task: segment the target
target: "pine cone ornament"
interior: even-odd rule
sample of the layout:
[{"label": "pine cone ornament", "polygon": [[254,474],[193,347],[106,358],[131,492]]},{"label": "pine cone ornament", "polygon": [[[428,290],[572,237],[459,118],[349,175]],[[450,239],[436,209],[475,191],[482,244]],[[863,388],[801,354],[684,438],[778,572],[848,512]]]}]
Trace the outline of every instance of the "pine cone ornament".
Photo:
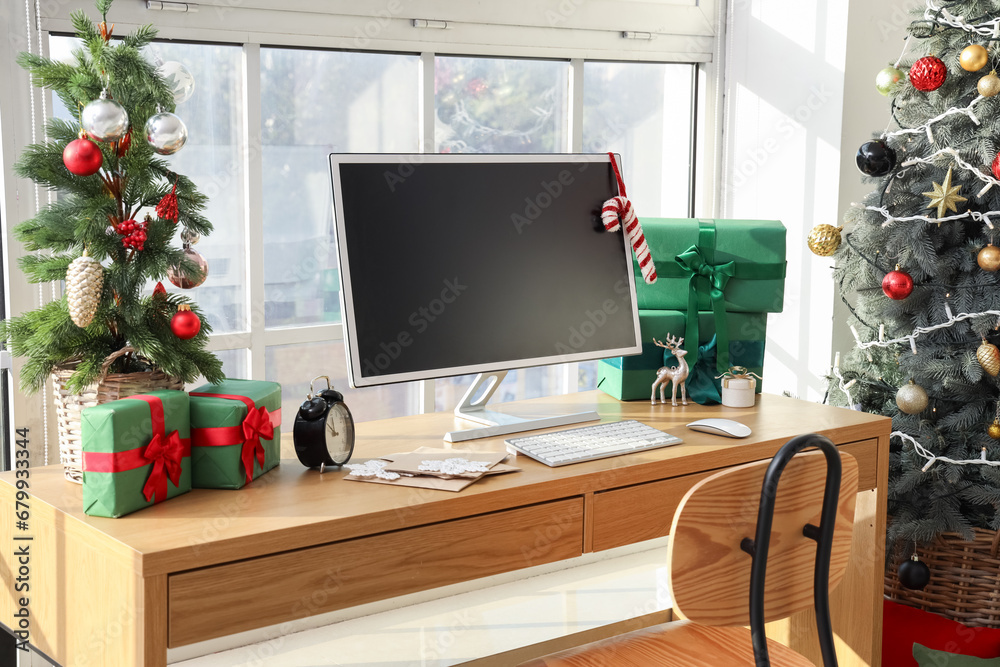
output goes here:
[{"label": "pine cone ornament", "polygon": [[1000,373],[1000,350],[994,345],[984,339],[978,348],[976,354],[977,359],[982,367],[990,376],[995,377]]},{"label": "pine cone ornament", "polygon": [[76,325],[82,328],[87,327],[92,321],[100,301],[103,283],[103,268],[99,262],[89,256],[85,250],[83,255],[72,261],[68,266],[66,278],[67,301],[71,318]]}]

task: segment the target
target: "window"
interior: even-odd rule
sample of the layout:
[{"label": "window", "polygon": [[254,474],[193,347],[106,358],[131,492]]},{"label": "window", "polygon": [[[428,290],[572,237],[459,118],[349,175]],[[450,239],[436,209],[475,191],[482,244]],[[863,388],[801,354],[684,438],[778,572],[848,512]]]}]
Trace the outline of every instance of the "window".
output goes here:
[{"label": "window", "polygon": [[689,65],[651,63],[585,62],[584,69],[583,152],[618,152],[622,157],[622,168],[629,196],[641,217],[691,217],[691,189],[693,173],[692,114],[695,68]]},{"label": "window", "polygon": [[[159,41],[148,49],[151,61],[180,61],[195,77],[195,94],[176,109],[189,128],[189,143],[170,160],[211,198],[207,213],[216,230],[195,247],[209,260],[209,280],[190,294],[203,307],[214,329],[212,345],[230,376],[264,376],[284,385],[284,427],[289,430],[314,374],[326,373],[346,396],[358,421],[453,408],[470,382],[468,377],[354,390],[347,388],[328,159],[331,152],[620,152],[628,190],[641,216],[687,217],[692,209],[697,63],[709,60],[713,43],[710,33],[715,8],[665,2],[661,11],[678,16],[670,31],[695,35],[682,41],[663,32],[652,48],[597,25],[556,31],[592,17],[539,8],[527,20],[493,24],[494,38],[483,43],[476,30],[419,31],[398,16],[367,20],[361,8],[356,22],[315,11],[306,20],[296,12],[235,7],[196,15],[206,27],[194,37],[210,42]],[[596,362],[512,370],[496,394],[501,401],[579,391],[596,387]],[[165,13],[115,7],[121,23],[157,22],[165,39],[193,39],[182,20]],[[74,40],[52,35],[48,43],[52,56],[67,57]],[[48,23],[68,31],[68,20],[59,16]],[[274,44],[243,43],[247,33]],[[69,112],[54,104],[53,113],[68,118]],[[614,61],[634,51],[636,60]]]},{"label": "window", "polygon": [[360,152],[418,152],[419,128],[417,119],[419,58],[415,56],[266,48],[261,50],[261,128],[263,172],[265,323],[268,328],[340,321],[336,249],[333,232],[332,199],[328,158],[329,153]]},{"label": "window", "polygon": [[[275,48],[262,48],[261,53],[261,116],[265,301],[264,318],[267,329],[341,322],[338,278],[328,154],[338,152],[418,152],[419,125],[416,111],[418,104],[419,56]],[[320,373],[329,375],[335,387],[342,392],[357,421],[416,413],[418,387],[408,384],[357,390],[348,388],[345,352],[339,327],[324,336],[333,340],[267,346],[264,375],[283,386],[283,428],[291,430],[298,407],[306,396],[311,378]]]},{"label": "window", "polygon": [[435,146],[439,153],[555,153],[568,151],[568,62],[516,59],[437,57],[435,61]]}]

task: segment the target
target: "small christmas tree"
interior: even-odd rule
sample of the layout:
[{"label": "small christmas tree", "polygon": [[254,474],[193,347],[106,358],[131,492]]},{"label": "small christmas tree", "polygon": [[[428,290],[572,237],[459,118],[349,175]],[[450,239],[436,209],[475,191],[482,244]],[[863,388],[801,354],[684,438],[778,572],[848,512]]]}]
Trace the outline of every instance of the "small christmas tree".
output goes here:
[{"label": "small christmas tree", "polygon": [[27,147],[15,166],[16,173],[58,193],[54,201],[13,231],[31,254],[23,257],[19,265],[32,283],[66,280],[65,297],[0,324],[0,336],[9,341],[13,355],[26,358],[20,377],[22,390],[37,391],[56,367],[76,368],[66,387],[76,393],[99,378],[105,358],[129,345],[135,352],[120,356],[109,370],[121,373],[149,370],[148,361],[166,373],[189,382],[201,375],[213,383],[223,378],[220,359],[204,349],[211,329],[185,297],[167,294],[159,285],[149,297],[142,293],[148,284],[172,273],[175,281],[188,287],[204,280],[204,268],[191,259],[201,257],[170,245],[180,224],[186,243],[212,231],[211,224],[200,214],[207,200],[187,178],[171,171],[159,155],[178,151],[186,138],[186,129],[173,113],[174,99],[168,84],[141,52],[154,38],[157,32],[149,25],[113,43],[107,15],[113,0],[96,1],[103,21],[97,25],[82,12],[73,12],[72,21],[83,46],[75,51],[73,65],[22,52],[18,62],[31,73],[35,84],[53,90],[68,109],[77,112],[81,125],[53,118],[47,122],[48,142]]},{"label": "small christmas tree", "polygon": [[[835,372],[831,395],[835,401],[893,417],[889,478],[889,544],[906,551],[947,531],[972,536],[971,528],[1000,529],[1000,444],[997,333],[1000,316],[1000,251],[992,245],[1000,236],[1000,78],[992,71],[1000,52],[995,40],[1000,26],[1000,1],[968,0],[956,3],[929,2],[916,10],[901,60],[879,72],[876,86],[891,99],[889,128],[858,150],[858,167],[871,178],[876,188],[847,215],[848,232],[837,254],[836,278],[851,314],[857,345]],[[830,255],[840,241],[839,231],[823,225],[810,234],[810,245],[817,254]]]}]

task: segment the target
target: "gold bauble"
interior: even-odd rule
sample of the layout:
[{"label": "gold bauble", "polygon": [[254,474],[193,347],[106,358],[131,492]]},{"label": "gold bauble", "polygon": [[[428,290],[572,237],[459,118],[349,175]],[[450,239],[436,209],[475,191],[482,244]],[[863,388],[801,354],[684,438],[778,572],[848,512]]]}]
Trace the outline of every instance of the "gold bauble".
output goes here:
[{"label": "gold bauble", "polygon": [[977,256],[977,263],[984,271],[994,272],[1000,269],[1000,248],[989,244],[981,249]]},{"label": "gold bauble", "polygon": [[976,354],[977,359],[982,367],[990,376],[995,377],[1000,373],[1000,350],[994,345],[984,339],[978,348]]},{"label": "gold bauble", "polygon": [[987,428],[987,432],[990,437],[995,440],[1000,440],[1000,421],[995,419]]},{"label": "gold bauble", "polygon": [[896,397],[896,402],[901,411],[911,415],[920,413],[928,406],[928,396],[925,390],[911,380],[908,384],[903,385],[897,392]]},{"label": "gold bauble", "polygon": [[813,253],[819,256],[829,256],[833,255],[841,243],[841,232],[844,227],[837,227],[827,224],[821,224],[816,226],[810,231],[807,241],[808,246]]},{"label": "gold bauble", "polygon": [[980,95],[987,97],[991,97],[999,93],[1000,93],[1000,77],[998,77],[995,70],[989,74],[981,78],[977,85],[977,89]]},{"label": "gold bauble", "polygon": [[972,72],[978,71],[984,67],[988,62],[989,56],[986,48],[981,45],[974,44],[964,48],[960,55],[960,65],[964,70]]}]

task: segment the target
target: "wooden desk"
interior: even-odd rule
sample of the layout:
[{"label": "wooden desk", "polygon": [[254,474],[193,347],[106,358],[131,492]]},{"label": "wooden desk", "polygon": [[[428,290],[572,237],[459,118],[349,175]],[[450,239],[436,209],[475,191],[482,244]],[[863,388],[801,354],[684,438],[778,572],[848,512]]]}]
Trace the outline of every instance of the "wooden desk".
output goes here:
[{"label": "wooden desk", "polygon": [[[341,471],[320,475],[289,460],[242,491],[198,490],[119,520],[88,517],[81,511],[81,487],[65,482],[57,465],[31,469],[30,584],[31,644],[63,665],[163,666],[170,648],[394,596],[573,557],[666,534],[677,502],[690,485],[713,470],[771,457],[791,436],[812,431],[822,433],[859,459],[861,474],[852,563],[847,577],[832,597],[842,665],[878,664],[880,655],[885,505],[890,419],[772,395],[761,396],[755,409],[623,403],[597,392],[519,402],[517,413],[542,415],[596,408],[606,421],[632,417],[685,438],[684,445],[552,469],[520,456],[523,472],[486,479],[457,494],[342,481]],[[357,459],[442,444],[441,435],[456,426],[452,414],[440,413],[358,424]],[[18,596],[13,590],[18,568],[14,554],[14,504],[13,473],[0,474],[1,622],[10,626]],[[739,441],[688,431],[682,424],[709,416],[726,416],[745,422],[755,434]],[[806,654],[818,656],[811,619],[805,614],[773,630],[775,636]],[[502,437],[461,443],[460,447],[501,451]]]}]

